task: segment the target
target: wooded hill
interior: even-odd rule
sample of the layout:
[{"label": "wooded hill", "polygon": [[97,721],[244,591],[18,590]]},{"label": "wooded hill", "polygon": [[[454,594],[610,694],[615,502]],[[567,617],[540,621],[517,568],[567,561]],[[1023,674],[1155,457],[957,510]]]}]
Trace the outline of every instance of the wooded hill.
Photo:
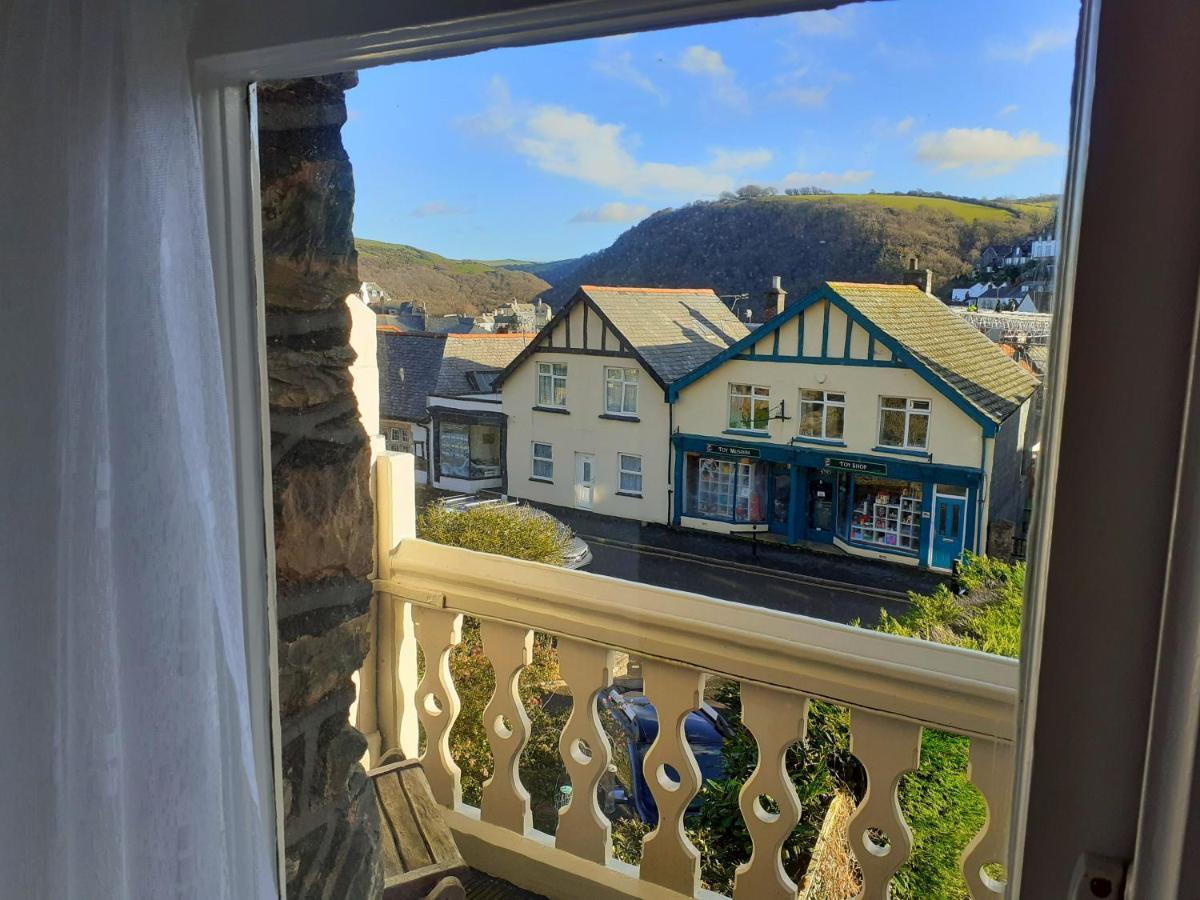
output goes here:
[{"label": "wooded hill", "polygon": [[359,272],[362,281],[374,281],[386,289],[398,303],[405,300],[424,301],[430,314],[461,313],[478,313],[513,300],[529,302],[551,287],[548,282],[517,267],[538,265],[514,260],[484,261],[451,259],[409,246],[356,238]]},{"label": "wooded hill", "polygon": [[933,269],[935,290],[971,270],[981,248],[991,243],[1014,243],[1047,224],[1054,211],[1054,201],[975,202],[952,198],[886,194],[834,195],[821,194],[727,199],[693,203],[681,208],[656,212],[620,236],[609,248],[579,259],[574,265],[559,262],[539,273],[554,285],[544,296],[556,308],[567,300],[579,284],[634,285],[656,287],[710,287],[722,295],[765,291],[773,275],[782,275],[784,288],[794,297],[808,292],[825,280],[898,282],[908,256],[917,255],[921,267]]}]

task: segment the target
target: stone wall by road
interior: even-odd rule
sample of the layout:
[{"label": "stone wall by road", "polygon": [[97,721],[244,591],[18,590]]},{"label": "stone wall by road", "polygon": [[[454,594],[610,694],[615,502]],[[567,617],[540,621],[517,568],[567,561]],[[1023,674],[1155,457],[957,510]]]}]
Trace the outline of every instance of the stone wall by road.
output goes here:
[{"label": "stone wall by road", "polygon": [[367,654],[373,542],[373,508],[369,492],[370,445],[358,418],[351,376],[350,315],[344,300],[360,286],[352,234],[354,190],[351,167],[339,135],[346,118],[345,91],[358,83],[354,74],[260,84],[259,97],[267,353],[278,602],[279,664],[288,896],[291,900],[354,900],[378,897],[383,883],[378,861],[379,821],[374,796],[359,763],[367,744],[346,718],[355,693],[351,678]]}]

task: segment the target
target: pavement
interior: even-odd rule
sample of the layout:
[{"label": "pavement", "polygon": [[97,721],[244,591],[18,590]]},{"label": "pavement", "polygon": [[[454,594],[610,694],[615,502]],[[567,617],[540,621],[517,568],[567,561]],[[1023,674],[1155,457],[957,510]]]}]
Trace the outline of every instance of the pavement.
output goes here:
[{"label": "pavement", "polygon": [[848,624],[857,620],[866,627],[878,624],[881,608],[896,617],[908,611],[908,592],[928,593],[949,580],[945,576],[915,568],[854,557],[833,548],[832,552],[641,523],[548,505],[541,507],[562,521],[589,543],[594,559],[585,571]]}]

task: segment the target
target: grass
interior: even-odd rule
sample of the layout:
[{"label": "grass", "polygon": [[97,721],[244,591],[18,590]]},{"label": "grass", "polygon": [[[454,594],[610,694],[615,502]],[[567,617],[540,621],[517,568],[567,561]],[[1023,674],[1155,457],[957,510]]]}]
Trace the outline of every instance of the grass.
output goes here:
[{"label": "grass", "polygon": [[373,258],[379,263],[393,267],[410,266],[425,267],[456,274],[480,274],[499,268],[494,263],[474,260],[455,260],[407,245],[356,238],[355,242],[360,258]]},{"label": "grass", "polygon": [[[771,197],[771,200],[805,202],[861,202],[901,210],[915,210],[923,207],[935,211],[948,213],[966,221],[978,220],[999,222],[1013,220],[1026,213],[1045,213],[1047,208],[1026,204],[1007,204],[1014,209],[1004,209],[945,198],[873,193],[871,194],[829,194],[782,196]],[[1029,206],[1029,210],[1017,210],[1023,206]]]}]

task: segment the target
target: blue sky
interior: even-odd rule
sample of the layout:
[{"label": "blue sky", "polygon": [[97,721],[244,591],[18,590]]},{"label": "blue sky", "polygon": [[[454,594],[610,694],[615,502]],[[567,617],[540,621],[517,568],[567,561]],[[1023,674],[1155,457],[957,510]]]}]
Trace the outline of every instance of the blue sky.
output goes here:
[{"label": "blue sky", "polygon": [[554,45],[491,51],[470,56],[364,70],[348,97],[349,119],[343,131],[356,181],[355,231],[358,236],[408,244],[458,258],[559,259],[601,249],[650,211],[710,197],[746,183],[792,186],[816,185],[847,192],[927,190],[974,196],[1024,196],[1062,189],[1078,4],[1069,0],[905,0]]}]

